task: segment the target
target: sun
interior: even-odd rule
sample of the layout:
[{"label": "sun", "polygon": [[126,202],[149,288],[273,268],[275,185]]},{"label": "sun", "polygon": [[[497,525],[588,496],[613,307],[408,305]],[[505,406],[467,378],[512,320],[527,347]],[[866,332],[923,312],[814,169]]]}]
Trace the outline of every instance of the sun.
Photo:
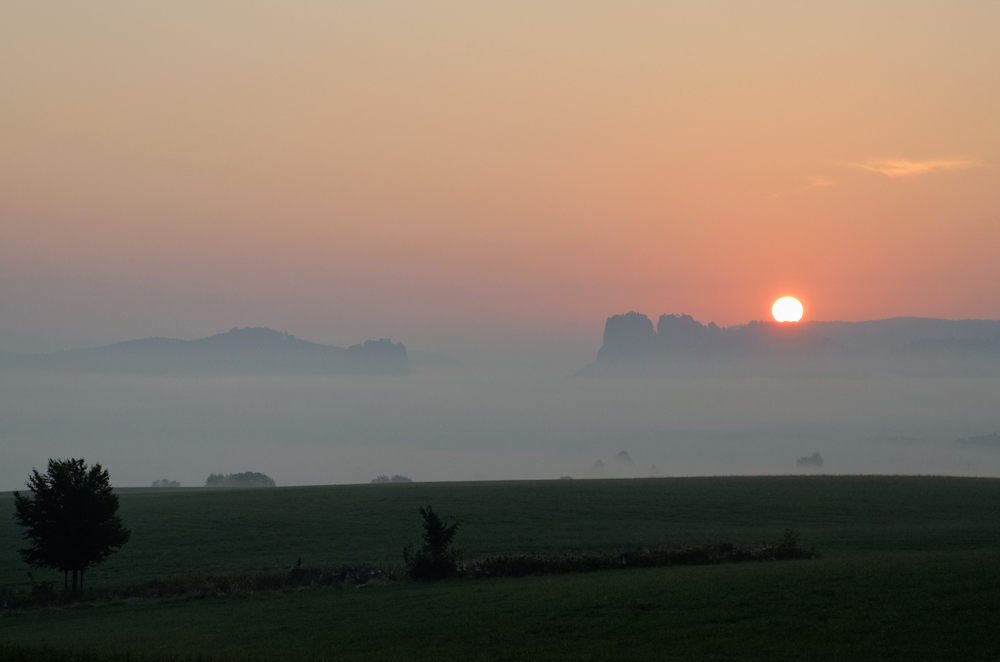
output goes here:
[{"label": "sun", "polygon": [[772,314],[777,322],[798,322],[801,318],[803,314],[803,306],[798,300],[792,297],[782,297],[775,302],[772,307]]}]

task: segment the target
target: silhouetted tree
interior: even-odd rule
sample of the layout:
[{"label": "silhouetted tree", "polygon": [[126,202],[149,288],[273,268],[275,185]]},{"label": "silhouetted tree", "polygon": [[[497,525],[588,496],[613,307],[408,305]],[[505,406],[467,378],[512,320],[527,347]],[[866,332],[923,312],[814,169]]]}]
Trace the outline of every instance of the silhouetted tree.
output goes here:
[{"label": "silhouetted tree", "polygon": [[24,536],[31,546],[19,551],[24,561],[33,567],[64,571],[64,588],[68,588],[68,575],[72,570],[72,589],[83,589],[83,570],[101,562],[130,539],[130,534],[116,514],[119,507],[119,497],[113,493],[108,472],[97,463],[88,469],[84,459],[49,460],[46,474],[33,470],[26,483],[32,495],[26,496],[14,491],[15,507],[14,520],[26,529]]},{"label": "silhouetted tree", "polygon": [[443,519],[430,506],[418,508],[423,521],[423,546],[414,554],[409,546],[403,549],[404,559],[410,576],[419,579],[439,579],[449,577],[455,573],[460,553],[450,548],[460,522],[452,521],[447,517]]}]

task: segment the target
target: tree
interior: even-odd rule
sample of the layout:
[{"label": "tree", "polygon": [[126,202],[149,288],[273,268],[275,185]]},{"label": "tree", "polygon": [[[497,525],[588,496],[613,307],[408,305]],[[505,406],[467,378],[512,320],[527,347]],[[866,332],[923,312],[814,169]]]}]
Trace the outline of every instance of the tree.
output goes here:
[{"label": "tree", "polygon": [[26,496],[14,491],[16,522],[27,529],[23,536],[31,545],[19,551],[24,561],[33,567],[64,571],[64,588],[68,588],[68,575],[72,570],[72,588],[82,590],[84,570],[101,562],[128,541],[131,533],[116,514],[119,507],[119,497],[113,493],[108,474],[98,463],[89,468],[83,459],[56,460],[49,459],[47,473],[41,474],[34,468],[26,483],[32,495]]},{"label": "tree", "polygon": [[449,577],[455,573],[460,553],[449,548],[461,522],[449,522],[450,518],[443,519],[430,506],[418,508],[423,521],[423,546],[414,555],[409,546],[404,549],[403,554],[410,576],[414,578],[437,579]]}]

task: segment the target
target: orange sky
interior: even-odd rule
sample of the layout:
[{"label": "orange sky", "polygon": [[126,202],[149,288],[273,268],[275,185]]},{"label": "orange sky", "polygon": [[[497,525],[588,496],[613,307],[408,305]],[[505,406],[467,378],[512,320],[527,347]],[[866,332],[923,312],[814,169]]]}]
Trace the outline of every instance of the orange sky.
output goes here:
[{"label": "orange sky", "polygon": [[777,296],[793,294],[805,303],[807,319],[859,320],[903,315],[1000,318],[1000,2],[371,2],[241,2],[6,2],[0,9],[0,350],[45,350],[153,335],[195,337],[241,325],[266,325],[336,345],[386,335],[420,346],[468,334],[589,334],[599,339],[605,316],[628,310],[687,313],[725,325],[766,317]]}]

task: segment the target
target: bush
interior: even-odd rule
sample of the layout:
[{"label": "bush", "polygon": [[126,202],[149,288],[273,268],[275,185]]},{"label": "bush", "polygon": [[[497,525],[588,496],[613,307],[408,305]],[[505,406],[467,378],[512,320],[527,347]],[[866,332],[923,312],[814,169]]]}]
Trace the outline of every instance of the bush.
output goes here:
[{"label": "bush", "polygon": [[785,530],[781,539],[775,546],[775,557],[779,559],[787,559],[810,558],[814,556],[816,552],[803,550],[802,548],[798,547],[799,533],[791,528]]},{"label": "bush", "polygon": [[154,488],[178,488],[182,486],[179,481],[165,479],[154,480],[151,486]]},{"label": "bush", "polygon": [[416,579],[441,579],[453,576],[457,569],[460,553],[450,548],[460,523],[447,517],[443,519],[429,507],[418,509],[423,521],[423,546],[416,553],[412,553],[412,547],[408,546],[402,551],[409,576]]}]

